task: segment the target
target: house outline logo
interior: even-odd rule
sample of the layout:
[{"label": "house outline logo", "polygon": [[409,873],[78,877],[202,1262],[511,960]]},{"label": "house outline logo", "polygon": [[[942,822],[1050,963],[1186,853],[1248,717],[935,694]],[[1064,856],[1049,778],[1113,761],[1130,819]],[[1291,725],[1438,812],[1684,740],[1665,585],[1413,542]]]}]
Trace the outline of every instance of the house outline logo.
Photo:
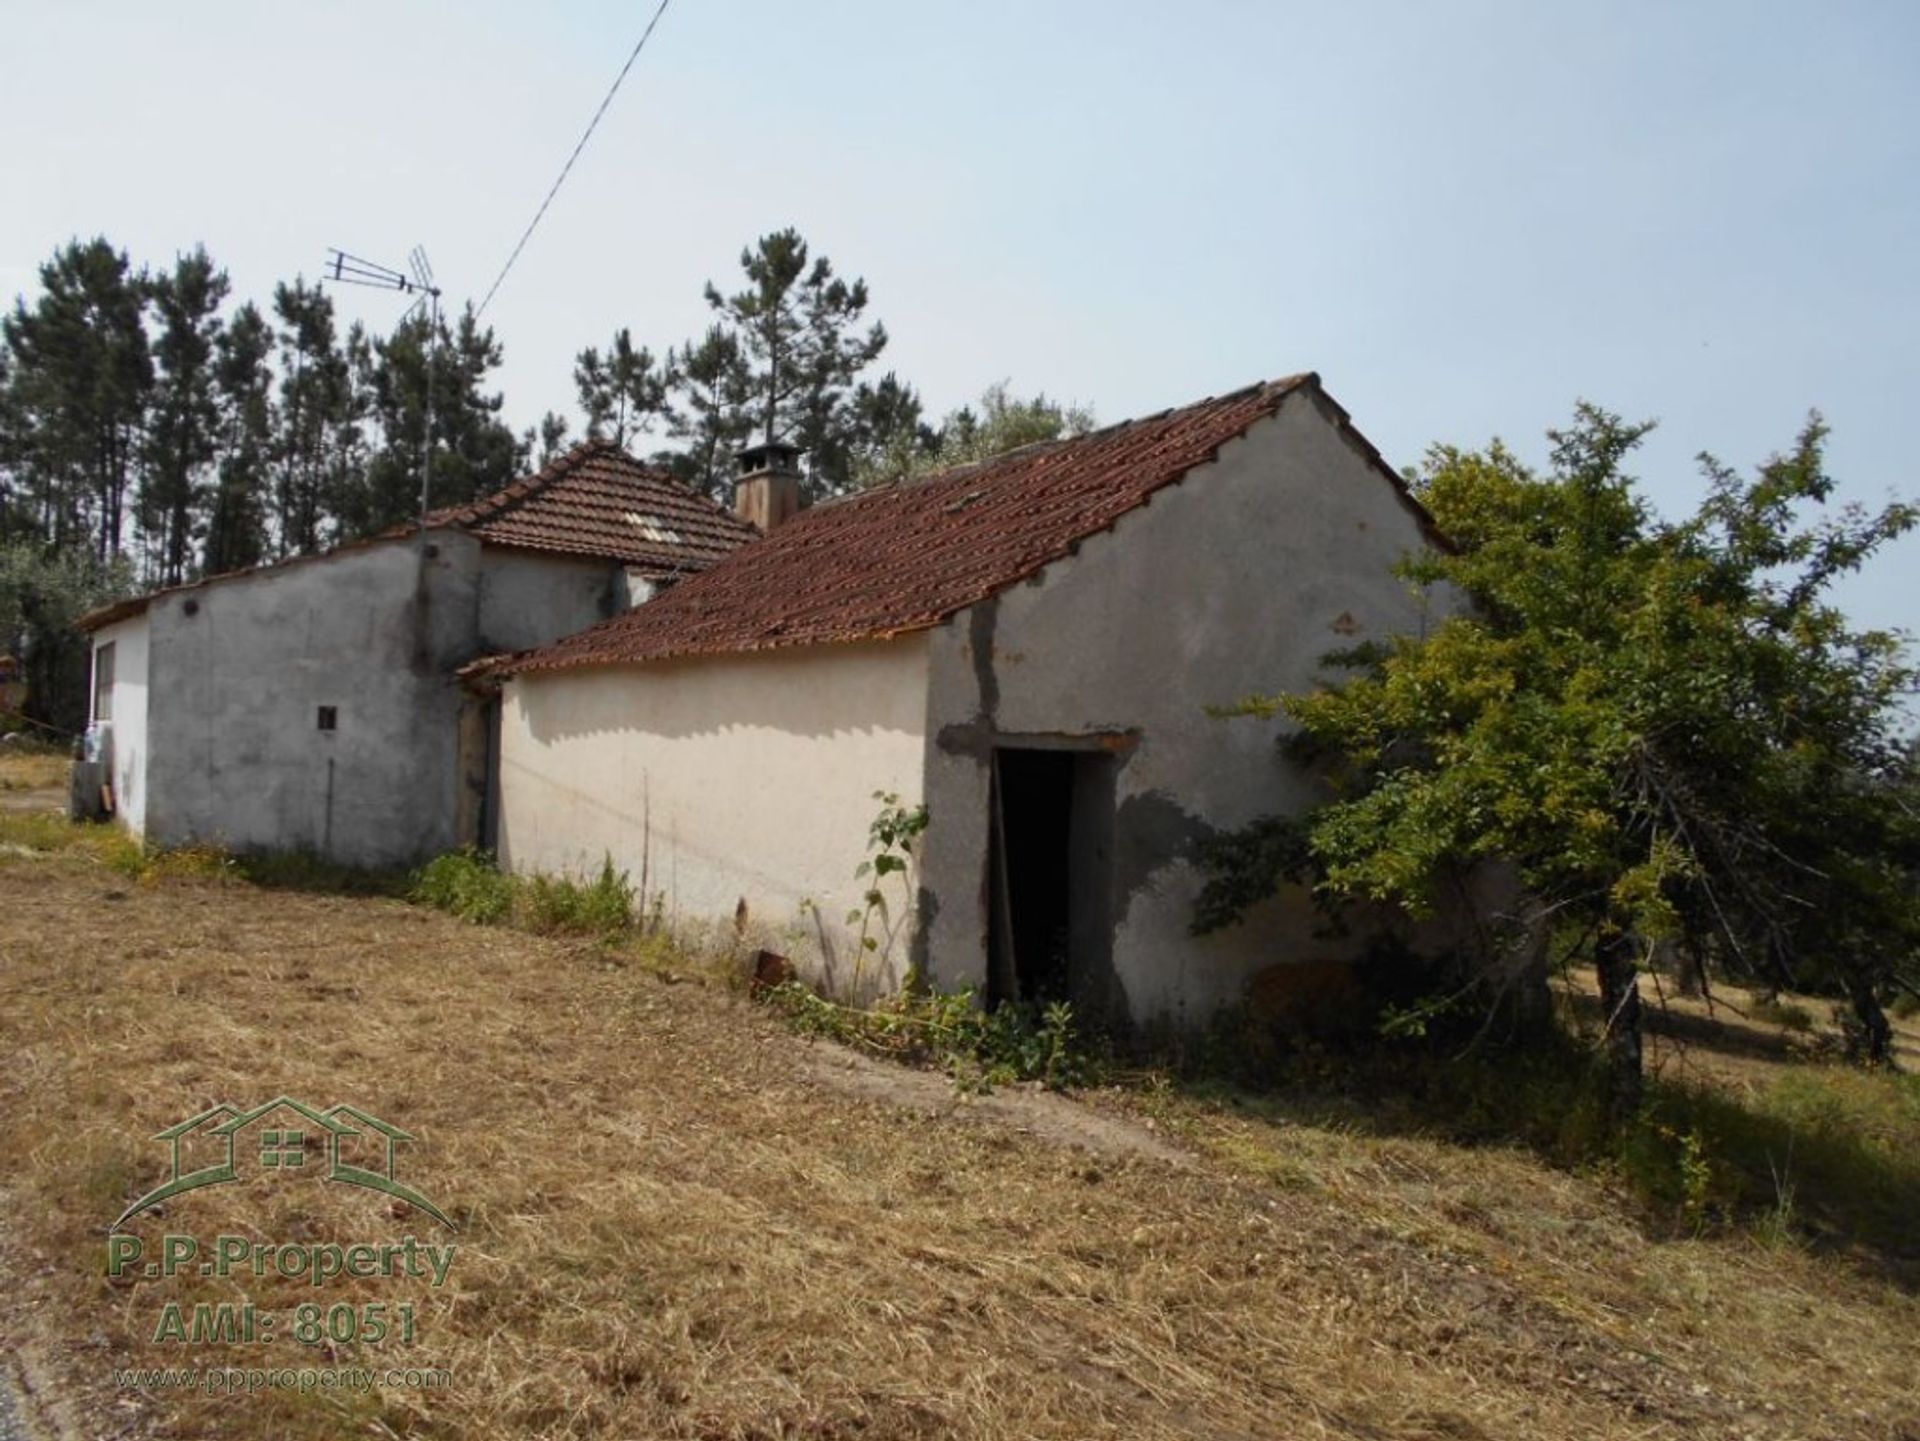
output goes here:
[{"label": "house outline logo", "polygon": [[[243,1132],[283,1111],[292,1113],[289,1119],[261,1128],[255,1162],[262,1170],[306,1169],[310,1134],[325,1139],[326,1180],[379,1192],[412,1205],[451,1230],[459,1229],[431,1200],[395,1176],[396,1144],[416,1139],[409,1133],[360,1108],[342,1103],[322,1111],[284,1094],[247,1111],[223,1102],[158,1133],[152,1139],[170,1143],[171,1178],[129,1205],[108,1229],[111,1234],[141,1211],[186,1192],[208,1186],[238,1182],[242,1176],[237,1143]],[[371,1132],[384,1139],[385,1170],[375,1170],[351,1164],[341,1156],[341,1141]],[[182,1142],[195,1135],[219,1138],[225,1145],[225,1161],[182,1172]]]}]

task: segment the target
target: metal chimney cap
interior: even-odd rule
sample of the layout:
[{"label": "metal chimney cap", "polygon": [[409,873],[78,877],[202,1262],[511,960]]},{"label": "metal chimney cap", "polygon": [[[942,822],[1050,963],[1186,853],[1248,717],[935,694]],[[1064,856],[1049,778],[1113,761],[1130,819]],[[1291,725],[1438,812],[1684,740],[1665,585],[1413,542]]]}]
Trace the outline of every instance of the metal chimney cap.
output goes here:
[{"label": "metal chimney cap", "polygon": [[767,441],[744,447],[735,453],[741,477],[765,472],[797,474],[801,448],[784,441]]}]

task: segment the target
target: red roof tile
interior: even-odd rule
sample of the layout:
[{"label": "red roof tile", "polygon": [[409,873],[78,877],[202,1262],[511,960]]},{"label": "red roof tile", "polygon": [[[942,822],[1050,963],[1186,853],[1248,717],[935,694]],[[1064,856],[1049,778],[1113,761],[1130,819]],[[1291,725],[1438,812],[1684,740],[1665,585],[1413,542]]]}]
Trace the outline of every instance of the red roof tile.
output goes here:
[{"label": "red roof tile", "polygon": [[[1215,455],[1221,446],[1276,410],[1287,395],[1319,384],[1311,374],[1283,379],[1071,439],[1031,446],[991,460],[825,504],[804,512],[708,570],[621,616],[492,668],[513,673],[882,637],[927,628],[1035,573]],[[1349,433],[1396,486],[1399,481],[1361,437]]]},{"label": "red roof tile", "polygon": [[536,473],[472,504],[431,512],[427,524],[461,527],[487,543],[618,561],[653,574],[677,576],[704,569],[743,541],[758,537],[756,528],[658,468],[644,465],[610,442],[595,440],[575,447]]}]

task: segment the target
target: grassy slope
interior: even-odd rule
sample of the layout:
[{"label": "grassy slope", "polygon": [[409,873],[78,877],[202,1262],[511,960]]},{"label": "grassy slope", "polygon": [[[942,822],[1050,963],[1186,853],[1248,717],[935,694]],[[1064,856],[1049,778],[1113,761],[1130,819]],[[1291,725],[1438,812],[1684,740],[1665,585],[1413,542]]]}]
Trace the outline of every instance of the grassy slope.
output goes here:
[{"label": "grassy slope", "polygon": [[[1914,1436],[1913,1340],[1920,1302],[1848,1259],[1743,1238],[1657,1240],[1621,1218],[1608,1192],[1513,1149],[1465,1149],[1276,1108],[1232,1108],[1163,1090],[1055,1104],[1089,1122],[1024,1125],[1017,1110],[967,1104],[942,1111],[891,1100],[869,1069],[775,1027],[762,1011],[709,987],[673,984],[593,947],[466,925],[391,901],[268,892],[191,873],[132,880],[90,850],[0,846],[0,1246],[13,1284],[0,1302],[0,1333],[68,1392],[82,1430],[124,1424],[178,1435],[1374,1437]],[[409,1364],[448,1364],[458,1379],[441,1393],[391,1392],[364,1402],[186,1397],[116,1407],[108,1365],[213,1360],[147,1343],[161,1298],[235,1299],[209,1281],[111,1286],[99,1272],[104,1224],[159,1174],[160,1148],[145,1137],[193,1109],[283,1093],[374,1110],[420,1138],[402,1173],[458,1213],[462,1254],[444,1293],[388,1285],[385,1298],[422,1300],[422,1335]],[[253,1182],[185,1197],[164,1225],[201,1233],[252,1229],[263,1235],[382,1239],[407,1229],[363,1195],[299,1181]],[[234,1364],[325,1363],[287,1348],[238,1348]],[[312,1299],[294,1284],[248,1283],[252,1299],[271,1307]],[[924,1094],[923,1079],[899,1072],[901,1102]]]}]

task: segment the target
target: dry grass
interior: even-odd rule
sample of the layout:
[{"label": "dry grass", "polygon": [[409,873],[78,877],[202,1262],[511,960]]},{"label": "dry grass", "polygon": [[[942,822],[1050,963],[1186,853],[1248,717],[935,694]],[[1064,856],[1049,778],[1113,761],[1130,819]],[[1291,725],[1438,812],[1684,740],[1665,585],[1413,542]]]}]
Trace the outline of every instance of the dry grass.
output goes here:
[{"label": "dry grass", "polygon": [[[1843,1049],[1843,1039],[1831,999],[1786,993],[1776,997],[1725,984],[1716,985],[1709,996],[1691,997],[1679,993],[1671,980],[1648,974],[1641,983],[1647,1010],[1647,1064],[1651,1075],[1684,1082],[1708,1082],[1738,1089],[1764,1086],[1778,1080],[1786,1062],[1835,1060]],[[1599,1005],[1594,977],[1584,967],[1561,978],[1564,992],[1577,1011],[1579,1023],[1591,1030],[1597,1023]],[[1920,1071],[1920,1015],[1891,1015],[1896,1063],[1903,1072]]]},{"label": "dry grass", "polygon": [[[1920,1305],[1900,1289],[1795,1249],[1739,1240],[1650,1241],[1595,1184],[1549,1170],[1525,1154],[1350,1132],[1164,1094],[1047,1102],[1045,1125],[1014,1107],[924,1102],[928,1077],[886,1075],[795,1037],[720,989],[673,982],[606,949],[464,924],[395,902],[270,892],[191,870],[131,880],[92,849],[0,849],[0,1175],[0,1244],[13,1285],[0,1304],[0,1331],[88,1434],[519,1437],[1238,1437],[1497,1438],[1915,1436],[1912,1365]],[[307,1286],[147,1280],[111,1285],[101,1273],[105,1222],[162,1173],[154,1131],[219,1099],[243,1103],[282,1094],[361,1105],[416,1134],[401,1174],[456,1213],[460,1254],[444,1291],[383,1282],[363,1294],[421,1303],[420,1339],[402,1363],[451,1367],[452,1389],[354,1400],[115,1395],[108,1368],[213,1360],[147,1341],[163,1298],[238,1298],[281,1309],[311,1298]],[[377,1241],[432,1230],[342,1189],[284,1177],[198,1192],[139,1229]],[[235,1364],[300,1364],[279,1342],[232,1352]]]},{"label": "dry grass", "polygon": [[43,746],[32,742],[14,742],[0,746],[0,793],[16,794],[28,792],[43,793],[54,804],[63,806],[71,758],[64,748]]}]

